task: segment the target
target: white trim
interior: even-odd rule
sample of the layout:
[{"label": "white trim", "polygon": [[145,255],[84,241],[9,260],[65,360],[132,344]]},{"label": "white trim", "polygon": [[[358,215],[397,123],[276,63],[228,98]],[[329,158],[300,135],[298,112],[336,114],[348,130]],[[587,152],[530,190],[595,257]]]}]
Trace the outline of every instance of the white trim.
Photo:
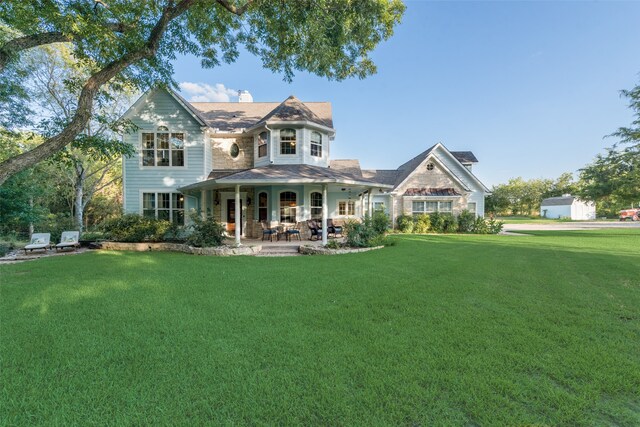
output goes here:
[{"label": "white trim", "polygon": [[281,194],[285,192],[292,192],[296,194],[296,214],[295,223],[299,222],[301,205],[300,204],[300,190],[288,189],[286,188],[281,190],[277,191],[277,196],[275,202],[276,202],[277,210],[276,209],[277,222],[280,223],[281,216],[280,209],[281,209],[280,200]]},{"label": "white trim", "polygon": [[171,196],[173,194],[178,194],[184,196],[183,205],[182,212],[183,210],[183,221],[181,225],[186,225],[187,221],[187,214],[188,212],[186,200],[187,195],[175,189],[168,188],[164,188],[156,189],[139,189],[139,215],[144,217],[144,204],[143,193],[154,193],[156,198],[155,204],[156,204],[155,210],[156,212],[155,216],[157,220],[158,205],[157,194],[160,193],[165,193],[170,194],[170,204],[169,210],[170,214],[170,218],[172,218],[172,212],[180,209],[176,209],[172,206],[173,204],[173,199]]},{"label": "white trim", "polygon": [[[357,202],[353,199],[336,199],[335,217],[340,218],[350,218],[357,217],[358,215],[358,211],[356,203]],[[347,214],[345,215],[341,215],[340,212],[339,207],[341,202],[345,202],[347,205],[345,206]],[[353,215],[349,215],[349,207],[348,207],[350,203],[353,203]],[[361,213],[361,216],[363,216],[363,213]]]},{"label": "white trim", "polygon": [[[220,194],[221,219],[221,223],[225,224],[225,232],[227,232],[226,227],[228,223],[227,212],[228,209],[227,204],[229,200],[235,201],[235,191],[231,192],[219,192]],[[247,205],[246,201],[247,197],[247,191],[243,192],[240,192],[240,197],[242,204],[241,218],[242,224],[242,236],[245,236],[246,230],[246,216]],[[237,218],[237,212],[236,215]]]},{"label": "white trim", "polygon": [[462,164],[442,143],[437,143],[432,152],[438,147],[441,147],[451,159],[460,164],[463,168],[465,173],[482,188],[485,192],[489,194],[491,193],[489,189],[474,175],[472,171],[471,171]]},{"label": "white trim", "polygon": [[401,188],[412,176],[416,171],[419,168],[431,161],[437,163],[444,171],[466,191],[471,191],[464,182],[443,163],[437,157],[434,153],[437,146],[442,144],[438,143],[416,168],[399,184],[394,188]]},{"label": "white trim", "polygon": [[[172,129],[163,122],[159,122],[152,131],[140,128],[138,131],[138,166],[140,170],[184,170],[188,168],[188,155],[187,144],[188,134],[185,130],[177,131],[172,131]],[[157,150],[157,146],[156,142],[158,133],[169,133],[169,141],[171,138],[171,134],[183,133],[183,138],[184,166],[143,166],[144,151],[142,135],[144,133],[154,133],[154,154]],[[168,131],[159,131],[156,129],[160,126],[164,126],[168,128]],[[172,161],[172,151],[169,147],[170,161]],[[157,161],[157,156],[154,156],[154,162]],[[203,163],[207,163],[204,160],[204,152],[203,155]],[[207,174],[205,170],[205,177]]]}]

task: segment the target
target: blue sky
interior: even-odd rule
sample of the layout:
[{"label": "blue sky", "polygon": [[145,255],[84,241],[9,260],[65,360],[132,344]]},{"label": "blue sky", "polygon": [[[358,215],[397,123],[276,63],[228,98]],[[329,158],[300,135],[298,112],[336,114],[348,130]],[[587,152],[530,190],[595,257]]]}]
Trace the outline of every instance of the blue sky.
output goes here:
[{"label": "blue sky", "polygon": [[[602,137],[631,122],[633,116],[618,91],[631,88],[639,82],[640,62],[640,2],[446,2],[408,1],[406,12],[393,37],[379,46],[372,55],[379,73],[363,80],[353,79],[337,83],[301,72],[289,85],[280,76],[263,69],[258,59],[243,51],[236,63],[208,70],[202,69],[197,58],[183,56],[174,62],[176,81],[210,85],[212,89],[200,96],[223,99],[241,89],[249,90],[255,101],[282,101],[292,93],[304,101],[328,101],[332,103],[337,136],[332,146],[332,158],[358,158],[363,168],[392,169],[439,141],[452,150],[472,150],[481,161],[473,171],[489,186],[505,182],[511,177],[554,178],[566,171],[574,172],[615,141]],[[182,94],[190,100],[196,93],[184,90]]]}]

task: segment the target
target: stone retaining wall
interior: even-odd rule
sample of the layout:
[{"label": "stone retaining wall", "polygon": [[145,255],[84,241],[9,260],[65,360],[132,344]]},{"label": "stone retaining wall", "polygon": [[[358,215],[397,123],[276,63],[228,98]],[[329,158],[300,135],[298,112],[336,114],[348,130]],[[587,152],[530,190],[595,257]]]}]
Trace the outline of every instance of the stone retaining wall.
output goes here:
[{"label": "stone retaining wall", "polygon": [[101,242],[102,249],[111,250],[142,251],[171,251],[180,252],[197,255],[220,256],[249,255],[253,255],[260,252],[262,248],[262,245],[233,247],[229,246],[212,247],[204,248],[192,247],[187,245],[175,243],[136,243],[114,242]]},{"label": "stone retaining wall", "polygon": [[384,248],[384,246],[380,246],[367,248],[350,248],[332,249],[320,246],[316,246],[302,245],[299,249],[299,253],[307,255],[333,255],[355,253],[365,252]]}]

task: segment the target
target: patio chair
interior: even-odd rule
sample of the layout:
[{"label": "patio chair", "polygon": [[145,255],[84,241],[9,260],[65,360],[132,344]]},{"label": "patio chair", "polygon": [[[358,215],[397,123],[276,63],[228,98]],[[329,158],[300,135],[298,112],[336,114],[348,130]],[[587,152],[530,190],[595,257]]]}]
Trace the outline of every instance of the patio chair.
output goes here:
[{"label": "patio chair", "polygon": [[291,227],[286,230],[286,235],[287,241],[291,241],[292,237],[293,236],[297,236],[300,241],[301,239],[300,233],[301,223],[297,222],[296,225]]},{"label": "patio chair", "polygon": [[307,220],[307,224],[310,231],[310,235],[309,240],[314,240],[313,238],[315,235],[315,240],[319,240],[322,236],[322,229],[320,228],[315,220]]},{"label": "patio chair", "polygon": [[275,228],[271,228],[267,226],[266,222],[262,221],[260,222],[262,229],[262,241],[266,240],[265,239],[265,235],[270,241],[274,241],[273,240],[274,235],[277,235],[277,231]]},{"label": "patio chair", "polygon": [[50,247],[50,233],[34,233],[31,237],[30,243],[24,247],[25,255],[27,254],[27,250],[33,252],[33,250],[39,250],[41,249],[45,251]]},{"label": "patio chair", "polygon": [[335,237],[342,237],[342,234],[343,230],[342,226],[338,226],[334,224],[332,219],[328,217],[327,222],[327,235],[332,234],[334,238]]},{"label": "patio chair", "polygon": [[79,231],[66,231],[61,234],[60,243],[55,245],[56,252],[70,248],[76,250],[80,246],[79,241],[79,235],[80,235]]}]

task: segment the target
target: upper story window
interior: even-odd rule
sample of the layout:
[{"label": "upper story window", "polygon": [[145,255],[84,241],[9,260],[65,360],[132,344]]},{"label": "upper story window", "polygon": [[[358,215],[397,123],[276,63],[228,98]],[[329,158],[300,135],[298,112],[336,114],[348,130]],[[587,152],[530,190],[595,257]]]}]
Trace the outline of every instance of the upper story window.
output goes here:
[{"label": "upper story window", "polygon": [[268,135],[266,131],[265,132],[261,132],[258,136],[258,158],[267,156],[267,141]]},{"label": "upper story window", "polygon": [[184,166],[184,161],[185,157],[184,152],[184,133],[171,133],[166,126],[159,126],[156,132],[142,132],[142,166]]},{"label": "upper story window", "polygon": [[322,157],[322,135],[319,133],[315,131],[311,133],[311,155],[314,156],[318,157]]},{"label": "upper story window", "polygon": [[280,132],[280,149],[281,147],[280,153],[284,155],[296,154],[296,133],[295,129],[282,129]]}]

